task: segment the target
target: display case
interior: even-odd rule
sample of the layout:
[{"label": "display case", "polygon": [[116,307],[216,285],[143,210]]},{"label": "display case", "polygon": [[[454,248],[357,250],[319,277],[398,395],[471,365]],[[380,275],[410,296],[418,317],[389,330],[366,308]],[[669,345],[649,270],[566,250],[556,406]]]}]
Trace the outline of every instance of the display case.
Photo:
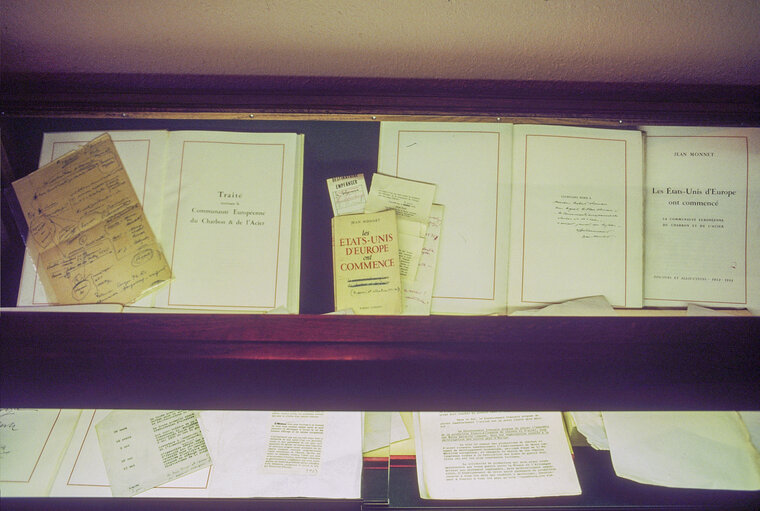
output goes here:
[{"label": "display case", "polygon": [[[305,133],[300,315],[138,314],[2,312],[2,407],[375,410],[755,410],[760,402],[760,321],[753,317],[685,318],[682,311],[631,310],[616,318],[436,317],[322,316],[332,310],[329,200],[324,179],[362,171],[367,177],[376,170],[380,120],[403,120],[534,123],[633,128],[646,124],[701,126],[760,126],[760,97],[756,87],[465,81],[226,77],[14,75],[2,78],[2,186],[36,169],[43,132],[128,129],[211,130]],[[759,501],[757,493],[652,488],[616,478],[607,453],[578,447],[575,458],[584,495],[577,497],[469,503],[466,507],[483,506],[534,508],[754,507]],[[14,306],[24,247],[4,197],[2,228],[2,306]],[[463,504],[419,500],[413,463],[400,461],[391,469],[389,507],[409,508]],[[234,500],[200,502],[193,505],[237,508],[256,503]],[[125,505],[125,501],[81,501],[76,504],[98,508]],[[187,506],[186,502],[135,501],[130,506]],[[14,500],[7,503],[19,507],[39,505],[35,500]],[[257,502],[266,507],[295,503]],[[45,507],[72,503],[50,500]],[[316,502],[299,502],[310,509]]]}]

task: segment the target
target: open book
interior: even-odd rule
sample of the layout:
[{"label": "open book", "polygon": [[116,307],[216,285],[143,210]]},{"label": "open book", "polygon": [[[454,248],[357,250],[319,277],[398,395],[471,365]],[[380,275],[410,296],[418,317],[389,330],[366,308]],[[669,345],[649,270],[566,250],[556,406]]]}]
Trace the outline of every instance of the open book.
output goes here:
[{"label": "open book", "polygon": [[[291,313],[298,313],[300,277],[300,241],[303,170],[303,136],[285,133],[245,133],[190,131],[115,131],[110,133],[148,220],[160,242],[175,278],[169,285],[132,305],[145,307],[261,312],[284,307]],[[99,136],[100,132],[45,133],[40,160],[40,166]],[[36,275],[34,261],[26,255],[19,291],[18,305],[45,305],[48,301]]]},{"label": "open book", "polygon": [[[437,184],[435,201],[448,211],[442,228],[432,308],[432,313],[503,314],[510,308],[527,307],[602,294],[614,307],[683,306],[687,302],[745,308],[760,300],[760,257],[760,160],[760,129],[645,128],[651,137],[643,131],[576,127],[474,123],[382,122],[377,172]],[[664,200],[668,188],[703,198],[674,204]]]}]

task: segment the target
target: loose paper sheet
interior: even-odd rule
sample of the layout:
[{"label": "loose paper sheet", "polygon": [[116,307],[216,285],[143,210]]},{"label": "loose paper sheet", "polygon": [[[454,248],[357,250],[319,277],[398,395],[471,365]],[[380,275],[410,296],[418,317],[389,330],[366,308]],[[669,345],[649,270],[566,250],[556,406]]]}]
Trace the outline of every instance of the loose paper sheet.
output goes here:
[{"label": "loose paper sheet", "polygon": [[[112,139],[132,185],[143,208],[144,213],[156,237],[160,239],[161,211],[161,194],[166,163],[165,152],[168,132],[160,130],[140,131],[108,131]],[[103,134],[103,130],[91,132],[56,132],[44,134],[38,166],[41,167],[81,146]],[[17,305],[46,305],[50,303],[38,278],[34,260],[27,249],[25,256],[19,288]],[[154,293],[136,301],[135,305],[147,307],[152,305]]]},{"label": "loose paper sheet", "polygon": [[214,470],[211,483],[213,497],[280,497],[359,498],[362,460],[361,412],[243,412],[225,412],[221,425],[219,448],[214,452]]},{"label": "loose paper sheet", "polygon": [[368,194],[363,173],[354,175],[337,177],[327,179],[328,190],[333,210],[334,216],[364,212]]},{"label": "loose paper sheet", "polygon": [[403,440],[408,439],[409,435],[402,420],[399,412],[364,412],[364,431],[363,452],[365,453],[388,446],[392,443]]},{"label": "loose paper sheet", "polygon": [[47,496],[76,425],[81,410],[39,409],[0,409],[0,493],[1,497],[23,496],[32,497]]},{"label": "loose paper sheet", "polygon": [[760,169],[760,128],[643,127],[646,132],[646,226],[644,293],[645,306],[685,306],[687,302],[696,302],[707,306],[743,308],[748,305],[760,303]]},{"label": "loose paper sheet", "polygon": [[616,475],[642,483],[681,488],[744,490],[760,490],[760,455],[752,444],[746,427],[736,412],[602,412],[613,465]]},{"label": "loose paper sheet", "polygon": [[395,210],[398,222],[400,267],[400,272],[402,281],[415,279],[424,240],[426,226],[428,224],[436,187],[432,184],[396,178],[382,174],[375,173],[373,177],[369,195],[365,207],[365,212],[370,213],[391,209]]},{"label": "loose paper sheet", "polygon": [[129,303],[171,279],[171,272],[134,191],[110,137],[103,135],[12,184],[30,230],[27,243],[31,255],[38,263],[38,271],[50,300],[62,304],[95,303]]},{"label": "loose paper sheet", "polygon": [[421,498],[454,499],[532,497],[555,495],[576,495],[581,493],[560,412],[538,413],[490,412],[422,412],[415,415],[418,480]]},{"label": "loose paper sheet", "polygon": [[601,412],[571,412],[578,431],[585,436],[589,444],[594,448],[598,450],[609,450],[609,445],[602,417]]},{"label": "loose paper sheet", "polygon": [[433,290],[436,279],[436,272],[439,246],[443,217],[443,205],[434,204],[431,208],[430,218],[427,227],[415,278],[411,280],[402,281],[403,293],[403,315],[429,315],[431,311]]},{"label": "loose paper sheet", "polygon": [[197,413],[192,411],[173,410],[169,411],[120,410],[112,412],[95,426],[112,493],[117,497],[129,497],[194,472],[212,464],[198,421]]},{"label": "loose paper sheet", "polygon": [[510,315],[519,316],[617,316],[617,314],[604,296],[592,296],[573,300],[536,309],[519,310],[510,313]]},{"label": "loose paper sheet", "polygon": [[[108,497],[112,495],[95,428],[95,424],[107,416],[111,410],[83,410],[49,495],[56,497]],[[198,471],[135,496],[136,498],[151,497],[176,497],[191,498],[208,496],[208,486],[213,466]],[[213,434],[206,437],[208,450],[213,453],[213,442],[219,435]],[[203,427],[204,435],[209,435],[209,430]]]},{"label": "loose paper sheet", "polygon": [[642,307],[643,241],[643,166],[642,137],[639,131],[611,130],[572,127],[519,125],[514,128],[515,135],[509,263],[509,306],[526,306],[563,301],[585,296],[604,295],[614,307]]}]

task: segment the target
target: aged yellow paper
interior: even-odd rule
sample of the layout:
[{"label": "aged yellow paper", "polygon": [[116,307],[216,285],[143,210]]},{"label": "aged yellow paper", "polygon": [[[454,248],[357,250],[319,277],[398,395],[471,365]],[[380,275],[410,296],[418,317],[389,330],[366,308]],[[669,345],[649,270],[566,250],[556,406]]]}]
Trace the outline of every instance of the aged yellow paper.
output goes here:
[{"label": "aged yellow paper", "polygon": [[400,314],[402,310],[402,298],[399,265],[399,253],[395,211],[390,209],[382,212],[339,216],[332,218],[334,291],[336,311],[351,308],[357,314]]},{"label": "aged yellow paper", "polygon": [[130,303],[171,278],[171,272],[142,209],[110,137],[103,134],[82,147],[59,158],[12,184],[29,228],[27,246],[38,264],[38,271],[47,295],[53,303],[66,304],[91,303]]}]

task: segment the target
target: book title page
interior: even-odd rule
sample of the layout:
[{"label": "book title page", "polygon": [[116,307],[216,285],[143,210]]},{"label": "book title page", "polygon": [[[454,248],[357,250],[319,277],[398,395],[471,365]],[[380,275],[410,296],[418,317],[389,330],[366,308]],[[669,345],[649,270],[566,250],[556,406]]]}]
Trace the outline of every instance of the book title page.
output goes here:
[{"label": "book title page", "polygon": [[356,314],[400,314],[402,310],[401,282],[400,278],[398,240],[395,210],[388,210],[383,212],[340,216],[332,218],[334,291],[336,310],[353,309]]},{"label": "book title page", "polygon": [[647,129],[646,226],[644,297],[647,305],[658,306],[683,305],[689,301],[727,307],[746,306],[752,288],[753,274],[750,267],[754,262],[750,254],[757,239],[757,229],[751,225],[757,215],[752,213],[753,199],[750,189],[757,177],[757,169],[751,166],[758,150],[751,145],[757,146],[758,130],[652,127]]}]

